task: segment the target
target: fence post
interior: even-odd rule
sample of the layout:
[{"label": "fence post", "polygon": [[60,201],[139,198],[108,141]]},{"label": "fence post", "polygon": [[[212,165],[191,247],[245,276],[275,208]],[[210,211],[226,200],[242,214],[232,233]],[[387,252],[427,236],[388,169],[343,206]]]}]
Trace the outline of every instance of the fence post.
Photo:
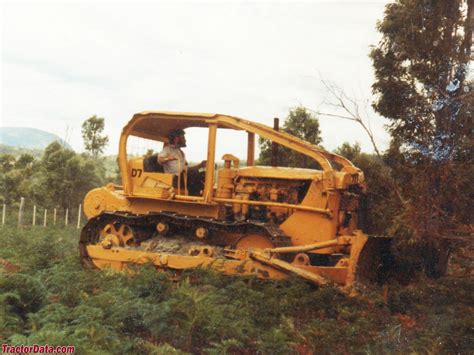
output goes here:
[{"label": "fence post", "polygon": [[22,197],[21,196],[19,209],[18,216],[18,228],[21,228],[22,226],[23,213],[24,203],[24,198]]},{"label": "fence post", "polygon": [[44,212],[44,218],[43,227],[46,227],[47,225],[47,209],[45,209]]},{"label": "fence post", "polygon": [[68,224],[68,208],[66,208],[65,215],[65,226],[69,225]]},{"label": "fence post", "polygon": [[81,228],[80,227],[81,217],[81,210],[82,206],[83,205],[79,204],[78,213],[77,225],[77,229]]},{"label": "fence post", "polygon": [[54,208],[53,217],[53,223],[54,227],[56,225],[57,215],[57,210],[58,209]]},{"label": "fence post", "polygon": [[32,222],[32,226],[35,226],[36,222],[36,205],[34,205],[33,208],[33,215]]},{"label": "fence post", "polygon": [[6,204],[3,204],[2,219],[2,226],[6,225],[5,224],[6,212]]}]

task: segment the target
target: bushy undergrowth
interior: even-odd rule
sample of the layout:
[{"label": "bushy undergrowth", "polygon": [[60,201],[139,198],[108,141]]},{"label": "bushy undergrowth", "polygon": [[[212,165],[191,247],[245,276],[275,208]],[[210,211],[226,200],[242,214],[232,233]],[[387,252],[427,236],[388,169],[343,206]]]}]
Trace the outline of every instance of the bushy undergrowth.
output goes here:
[{"label": "bushy undergrowth", "polygon": [[264,282],[256,279],[225,277],[206,270],[197,270],[186,273],[176,282],[169,279],[166,273],[159,273],[149,264],[130,273],[118,273],[110,270],[96,271],[84,270],[79,262],[77,248],[78,231],[74,229],[37,229],[20,231],[6,226],[0,232],[0,260],[11,263],[8,268],[0,266],[0,342],[12,344],[74,344],[78,353],[144,353],[159,354],[202,353],[216,354],[227,353],[262,353],[266,354],[307,353],[467,353],[474,348],[472,331],[474,322],[471,316],[474,290],[472,280],[465,278],[444,278],[436,282],[420,279],[417,285],[406,286],[390,285],[388,295],[384,299],[381,292],[367,292],[351,299],[330,287],[317,289],[295,279],[279,282]]}]

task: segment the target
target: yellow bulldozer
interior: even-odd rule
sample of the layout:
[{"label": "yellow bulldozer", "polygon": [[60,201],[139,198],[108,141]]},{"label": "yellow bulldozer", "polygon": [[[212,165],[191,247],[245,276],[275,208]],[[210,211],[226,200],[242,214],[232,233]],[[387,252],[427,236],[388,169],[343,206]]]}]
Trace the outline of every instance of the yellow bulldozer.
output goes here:
[{"label": "yellow bulldozer", "polygon": [[[118,158],[122,182],[121,186],[111,184],[92,190],[86,195],[83,206],[88,220],[80,235],[80,254],[85,265],[100,268],[126,269],[129,264],[153,263],[158,270],[172,270],[178,274],[184,270],[202,267],[209,267],[229,275],[252,275],[265,279],[280,279],[295,275],[317,285],[332,283],[350,287],[359,279],[377,281],[383,271],[388,242],[385,238],[370,237],[358,228],[359,201],[366,188],[363,172],[344,157],[326,151],[295,137],[262,124],[226,115],[215,114],[165,112],[150,111],[135,114],[123,129],[120,140]],[[176,182],[176,175],[164,171],[156,155],[133,155],[129,150],[131,140],[138,139],[168,146],[171,131],[199,128],[207,149],[204,178],[199,189],[193,189],[185,169]],[[256,135],[316,161],[320,170],[275,166],[255,166],[255,141]],[[240,159],[229,152],[217,161],[218,133],[242,131],[247,152],[245,166],[240,166]]]}]

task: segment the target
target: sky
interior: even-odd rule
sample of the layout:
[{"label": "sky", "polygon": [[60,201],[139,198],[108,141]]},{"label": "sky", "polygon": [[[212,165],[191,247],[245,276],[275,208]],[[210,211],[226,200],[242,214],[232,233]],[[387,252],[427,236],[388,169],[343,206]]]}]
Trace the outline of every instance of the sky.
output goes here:
[{"label": "sky", "polygon": [[[313,110],[328,113],[339,113],[331,104],[331,98],[320,79],[337,83],[350,97],[358,99],[361,107],[368,106],[367,113],[379,147],[385,149],[390,138],[383,127],[388,122],[371,111],[373,73],[369,56],[370,46],[378,43],[380,37],[375,28],[377,20],[382,19],[385,1],[353,1],[275,2],[251,1],[212,2],[190,1],[129,3],[101,2],[68,3],[62,2],[35,3],[4,2],[1,6],[1,126],[39,128],[64,137],[77,152],[83,151],[81,132],[82,122],[93,115],[105,118],[105,133],[111,139],[105,153],[117,154],[120,130],[135,113],[147,110],[223,113],[272,125],[274,116],[284,120],[291,108],[301,105]],[[320,122],[324,148],[333,150],[344,142],[360,143],[364,152],[373,152],[367,133],[352,121],[321,115]],[[189,132],[187,152],[188,160],[198,160],[205,157],[206,141],[202,135]],[[221,150],[228,153],[242,153],[245,148],[230,136],[218,142]]]}]

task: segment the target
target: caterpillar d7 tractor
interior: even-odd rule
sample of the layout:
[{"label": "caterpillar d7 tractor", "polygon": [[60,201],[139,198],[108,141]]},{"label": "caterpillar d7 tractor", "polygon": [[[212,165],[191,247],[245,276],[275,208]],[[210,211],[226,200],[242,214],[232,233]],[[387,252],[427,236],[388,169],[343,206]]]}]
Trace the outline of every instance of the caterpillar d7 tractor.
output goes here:
[{"label": "caterpillar d7 tractor", "polygon": [[[297,138],[259,123],[219,114],[156,112],[142,112],[135,115],[123,129],[119,145],[119,163],[122,181],[122,186],[111,184],[92,190],[87,194],[83,205],[88,221],[81,233],[80,252],[83,262],[92,267],[122,270],[130,264],[153,263],[157,269],[173,270],[178,274],[183,270],[201,267],[209,267],[230,275],[253,275],[265,279],[281,279],[293,274],[317,285],[332,283],[349,287],[360,278],[376,281],[381,267],[385,241],[365,235],[358,227],[359,201],[366,188],[363,173],[344,157],[328,152]],[[194,194],[188,193],[191,181],[184,176],[181,183],[175,184],[176,177],[161,170],[156,155],[140,156],[129,154],[129,142],[137,138],[166,145],[170,131],[200,128],[203,146],[207,145],[205,175],[201,188]],[[254,161],[256,135],[318,162],[319,170],[273,166],[256,166]],[[216,158],[219,132],[232,132],[241,131],[244,138],[241,147],[247,146],[246,165],[241,167],[239,159],[230,152]]]}]

